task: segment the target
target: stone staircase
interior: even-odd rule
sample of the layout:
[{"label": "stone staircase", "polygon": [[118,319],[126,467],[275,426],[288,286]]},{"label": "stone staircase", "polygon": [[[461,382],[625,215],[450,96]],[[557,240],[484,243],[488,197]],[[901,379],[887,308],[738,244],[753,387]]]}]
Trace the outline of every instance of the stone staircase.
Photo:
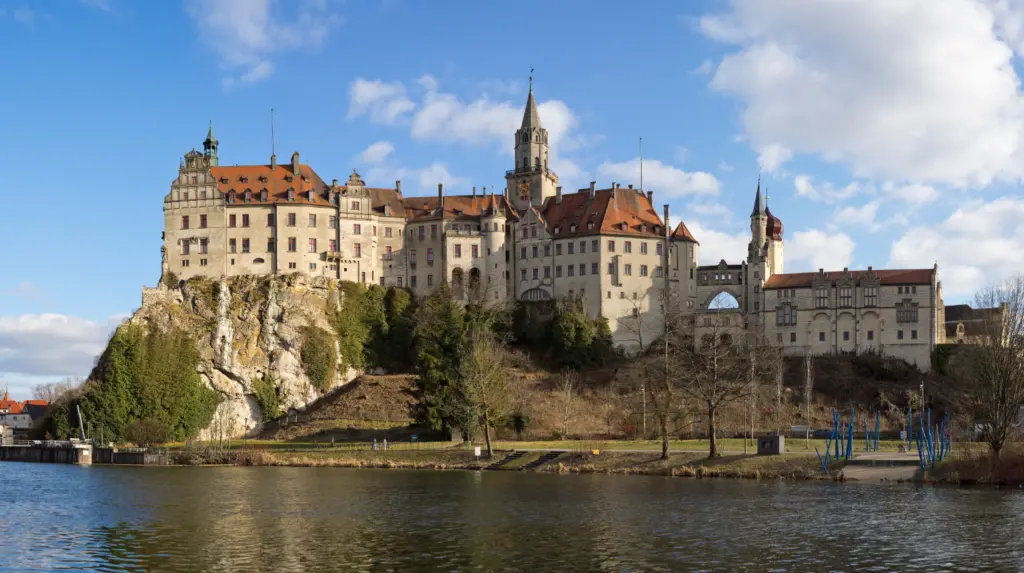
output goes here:
[{"label": "stone staircase", "polygon": [[507,464],[522,457],[528,453],[525,451],[513,451],[507,455],[502,459],[482,468],[485,470],[500,470]]},{"label": "stone staircase", "polygon": [[528,463],[519,468],[522,471],[534,469],[559,457],[566,452],[558,451],[549,451],[538,458],[538,459]]}]

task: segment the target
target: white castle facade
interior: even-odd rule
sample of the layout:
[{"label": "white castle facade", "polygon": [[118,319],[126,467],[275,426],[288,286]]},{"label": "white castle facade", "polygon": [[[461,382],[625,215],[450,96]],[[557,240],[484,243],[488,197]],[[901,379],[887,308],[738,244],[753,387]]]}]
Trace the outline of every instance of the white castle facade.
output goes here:
[{"label": "white castle facade", "polygon": [[[457,297],[491,304],[576,299],[590,316],[607,318],[617,345],[631,352],[651,344],[664,330],[662,303],[666,289],[700,327],[723,323],[739,328],[757,328],[791,354],[876,351],[904,358],[927,370],[934,345],[945,340],[943,308],[937,269],[843,271],[783,274],[783,225],[765,206],[758,183],[751,220],[751,241],[744,262],[698,266],[699,244],[681,220],[672,225],[667,204],[659,216],[651,192],[617,184],[598,190],[595,183],[573,193],[563,193],[557,175],[548,168],[548,132],[542,125],[531,87],[521,126],[515,133],[515,166],[505,173],[506,188],[452,196],[439,185],[437,196],[403,197],[400,180],[391,187],[369,187],[354,170],[345,183],[327,183],[294,152],[289,163],[279,164],[273,154],[268,165],[221,166],[211,125],[202,150],[186,153],[164,202],[163,271],[184,280],[196,277],[302,273],[334,279],[409,289],[418,298],[429,294],[444,281],[452,285]],[[734,308],[716,308],[715,302],[725,292],[735,299]]]}]

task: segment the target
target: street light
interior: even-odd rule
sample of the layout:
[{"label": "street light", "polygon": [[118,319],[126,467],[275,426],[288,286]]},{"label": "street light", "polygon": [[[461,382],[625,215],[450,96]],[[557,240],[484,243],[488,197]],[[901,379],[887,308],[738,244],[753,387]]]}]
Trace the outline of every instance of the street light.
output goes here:
[{"label": "street light", "polygon": [[646,396],[645,385],[641,384],[641,389],[643,397],[643,439],[645,440],[647,439],[646,430]]}]

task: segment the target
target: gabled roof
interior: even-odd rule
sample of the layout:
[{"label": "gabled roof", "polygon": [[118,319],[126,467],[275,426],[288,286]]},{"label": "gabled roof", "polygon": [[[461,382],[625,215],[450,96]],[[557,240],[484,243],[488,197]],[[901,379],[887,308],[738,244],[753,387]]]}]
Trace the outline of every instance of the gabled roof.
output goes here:
[{"label": "gabled roof", "polygon": [[[472,196],[462,195],[444,195],[444,218],[448,219],[462,217],[478,218],[490,214],[492,202],[497,205],[498,209],[504,212],[506,217],[516,218],[516,212],[503,196],[479,195]],[[421,197],[406,197],[402,199],[406,219],[409,221],[438,219],[438,196],[423,196]]]},{"label": "gabled roof", "polygon": [[691,242],[699,244],[699,243],[693,236],[686,226],[685,223],[681,221],[673,232],[672,234],[672,238],[678,240],[682,240]]},{"label": "gabled roof", "polygon": [[5,410],[9,413],[14,414],[21,414],[23,409],[22,405],[16,401],[11,400],[8,393],[6,391],[1,401],[0,399],[0,410]]},{"label": "gabled roof", "polygon": [[[871,269],[848,271],[856,281],[865,280],[871,272],[877,276],[881,285],[931,285],[934,269]],[[802,288],[811,287],[815,279],[820,275],[816,272],[777,274],[771,276],[764,284],[763,289],[790,288]],[[830,281],[836,281],[843,277],[845,271],[833,271],[824,273],[825,278]]]},{"label": "gabled roof", "polygon": [[559,237],[604,234],[648,236],[654,238],[663,237],[662,222],[648,196],[635,189],[621,187],[617,189],[596,190],[591,200],[589,189],[582,189],[575,193],[563,195],[560,203],[554,198],[550,198],[545,202],[540,211],[549,228],[553,233],[557,226]]},{"label": "gabled roof", "polygon": [[[309,165],[300,164],[298,177],[294,172],[292,164],[279,164],[272,170],[270,165],[215,166],[210,168],[211,174],[216,178],[219,191],[226,196],[233,190],[236,194],[236,206],[244,205],[244,194],[247,189],[253,193],[252,204],[261,204],[260,194],[265,188],[268,192],[268,201],[263,204],[276,203],[284,203],[329,205],[327,194],[328,187]],[[295,193],[294,201],[288,201],[288,189],[293,189]],[[308,193],[311,189],[316,192],[313,201],[309,200]]]}]

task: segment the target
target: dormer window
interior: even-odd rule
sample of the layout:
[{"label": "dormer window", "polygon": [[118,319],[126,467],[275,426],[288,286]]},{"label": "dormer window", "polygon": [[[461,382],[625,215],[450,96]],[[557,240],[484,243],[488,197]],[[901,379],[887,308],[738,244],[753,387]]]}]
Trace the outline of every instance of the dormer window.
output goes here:
[{"label": "dormer window", "polygon": [[289,175],[285,175],[284,178],[285,180],[290,182],[293,180],[293,176]]},{"label": "dormer window", "polygon": [[235,203],[236,201],[236,193],[233,189],[229,191],[228,198],[228,202],[231,203]]},{"label": "dormer window", "polygon": [[390,203],[386,203],[384,207],[384,215],[387,216],[392,216],[392,212],[391,205]]},{"label": "dormer window", "polygon": [[246,204],[247,203],[251,203],[252,201],[252,194],[251,190],[246,190],[244,195]]},{"label": "dormer window", "polygon": [[570,227],[570,231],[571,233],[575,233],[577,228],[575,224],[571,224]]},{"label": "dormer window", "polygon": [[588,230],[592,230],[593,229],[595,224],[594,223],[593,221],[588,221],[587,226]]},{"label": "dormer window", "polygon": [[311,189],[308,193],[308,200],[311,202],[315,202],[316,196],[315,191]]},{"label": "dormer window", "polygon": [[560,226],[555,226],[554,229],[554,233],[555,235],[559,235],[560,233]]},{"label": "dormer window", "polygon": [[225,184],[229,183],[229,179],[225,177],[220,178],[220,183]]},{"label": "dormer window", "polygon": [[262,175],[258,177],[259,181],[264,183],[268,182],[268,178],[265,176]]},{"label": "dormer window", "polygon": [[331,205],[335,203],[335,191],[331,188],[328,192],[328,201]]},{"label": "dormer window", "polygon": [[623,222],[622,224],[621,222],[620,229],[622,231],[626,231],[628,230],[628,226],[627,223]]},{"label": "dormer window", "polygon": [[263,203],[268,201],[268,190],[266,189],[262,189],[260,193],[260,199]]},{"label": "dormer window", "polygon": [[656,225],[653,227],[653,231],[656,235],[657,234],[660,232],[660,226]]},{"label": "dormer window", "polygon": [[287,197],[288,201],[294,201],[295,199],[295,192],[293,188],[289,188],[287,191]]},{"label": "dormer window", "polygon": [[239,177],[239,181],[243,183],[247,183],[248,179],[248,178],[244,176],[240,176],[242,177]]},{"label": "dormer window", "polygon": [[643,223],[640,227],[640,231],[645,233],[646,231],[646,225],[643,225]]}]

